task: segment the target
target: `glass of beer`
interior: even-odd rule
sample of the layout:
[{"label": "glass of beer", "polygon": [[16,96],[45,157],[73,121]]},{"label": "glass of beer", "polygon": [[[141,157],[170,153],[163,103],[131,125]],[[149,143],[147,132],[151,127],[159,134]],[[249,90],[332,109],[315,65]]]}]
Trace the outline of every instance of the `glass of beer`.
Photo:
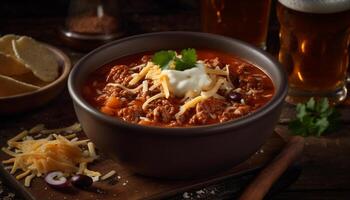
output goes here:
[{"label": "glass of beer", "polygon": [[346,98],[347,92],[345,85],[346,81],[348,63],[350,36],[350,1],[344,0],[340,1],[326,0],[279,0],[277,7],[277,16],[280,23],[280,49],[278,57],[280,62],[285,66],[289,77],[289,94],[286,101],[294,104],[299,102],[303,102],[311,97],[321,98],[326,97],[334,103],[338,103]]},{"label": "glass of beer", "polygon": [[266,42],[271,1],[272,0],[201,0],[201,9],[202,27],[205,32],[213,33],[228,36],[242,40],[264,49],[266,48]]}]

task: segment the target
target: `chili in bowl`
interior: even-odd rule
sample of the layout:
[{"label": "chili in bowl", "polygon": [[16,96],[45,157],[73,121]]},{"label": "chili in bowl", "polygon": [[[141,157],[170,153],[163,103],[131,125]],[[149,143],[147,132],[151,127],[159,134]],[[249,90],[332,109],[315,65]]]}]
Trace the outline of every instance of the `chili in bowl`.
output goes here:
[{"label": "chili in bowl", "polygon": [[172,178],[186,178],[207,175],[233,166],[245,160],[260,148],[267,137],[271,134],[279,116],[287,90],[287,81],[282,67],[268,54],[243,42],[228,38],[211,34],[187,32],[164,32],[136,36],[116,41],[103,46],[90,53],[77,63],[69,77],[69,90],[72,97],[77,115],[87,136],[104,152],[138,173],[150,176]]},{"label": "chili in bowl", "polygon": [[[229,121],[252,113],[270,101],[274,93],[274,87],[272,81],[264,72],[254,65],[224,53],[211,50],[184,49],[181,54],[171,50],[157,52],[153,55],[149,53],[142,53],[121,58],[107,64],[93,72],[88,79],[83,89],[83,96],[89,103],[107,115],[129,122],[147,126],[180,127],[207,125]],[[180,57],[184,60],[193,60],[193,62],[186,63],[180,62]]]}]

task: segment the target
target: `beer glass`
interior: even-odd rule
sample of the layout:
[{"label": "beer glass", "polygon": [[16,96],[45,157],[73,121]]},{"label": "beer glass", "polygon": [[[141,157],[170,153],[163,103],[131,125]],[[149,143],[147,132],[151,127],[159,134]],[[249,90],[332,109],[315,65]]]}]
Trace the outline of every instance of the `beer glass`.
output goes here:
[{"label": "beer glass", "polygon": [[264,49],[266,48],[266,42],[270,9],[271,0],[201,0],[201,10],[202,26],[204,31],[207,32],[223,35],[239,39],[260,47]]},{"label": "beer glass", "polygon": [[348,63],[348,50],[350,39],[350,0],[312,0],[279,0],[277,7],[277,16],[280,23],[280,49],[278,57],[280,62],[284,65],[288,73],[290,90],[287,99],[288,102],[293,103],[303,102],[311,97],[326,97],[334,103],[337,103],[345,99],[347,93],[346,86],[345,88]]}]

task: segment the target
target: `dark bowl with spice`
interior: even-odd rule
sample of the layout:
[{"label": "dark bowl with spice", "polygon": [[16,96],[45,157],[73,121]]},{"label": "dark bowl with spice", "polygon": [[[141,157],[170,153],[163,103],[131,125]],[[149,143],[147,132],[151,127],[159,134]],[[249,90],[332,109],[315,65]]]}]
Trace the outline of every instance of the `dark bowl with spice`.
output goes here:
[{"label": "dark bowl with spice", "polygon": [[[80,60],[75,66],[70,75],[68,84],[70,94],[73,100],[76,113],[86,134],[97,146],[100,150],[131,170],[143,175],[162,178],[176,179],[202,177],[230,168],[246,160],[259,149],[272,132],[278,120],[287,91],[287,78],[282,66],[269,54],[244,42],[226,37],[211,34],[192,32],[162,32],[134,36],[109,43],[93,51]],[[92,73],[102,66],[115,60],[127,56],[147,52],[172,49],[184,49],[188,47],[198,49],[208,49],[215,51],[227,53],[258,67],[271,80],[274,90],[272,97],[263,105],[253,112],[235,119],[206,125],[182,126],[177,123],[177,127],[147,125],[132,123],[105,114],[95,107],[84,97],[83,89]],[[234,101],[237,96],[230,94]]]}]

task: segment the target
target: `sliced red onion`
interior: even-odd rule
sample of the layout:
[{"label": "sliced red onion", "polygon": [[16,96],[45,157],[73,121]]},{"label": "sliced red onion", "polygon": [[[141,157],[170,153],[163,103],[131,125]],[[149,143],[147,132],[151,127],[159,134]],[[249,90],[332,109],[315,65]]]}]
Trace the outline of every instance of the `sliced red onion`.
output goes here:
[{"label": "sliced red onion", "polygon": [[62,172],[58,171],[54,171],[47,174],[45,178],[45,182],[49,185],[54,188],[61,189],[59,188],[64,188],[68,186],[68,182],[66,177],[64,177]]}]

